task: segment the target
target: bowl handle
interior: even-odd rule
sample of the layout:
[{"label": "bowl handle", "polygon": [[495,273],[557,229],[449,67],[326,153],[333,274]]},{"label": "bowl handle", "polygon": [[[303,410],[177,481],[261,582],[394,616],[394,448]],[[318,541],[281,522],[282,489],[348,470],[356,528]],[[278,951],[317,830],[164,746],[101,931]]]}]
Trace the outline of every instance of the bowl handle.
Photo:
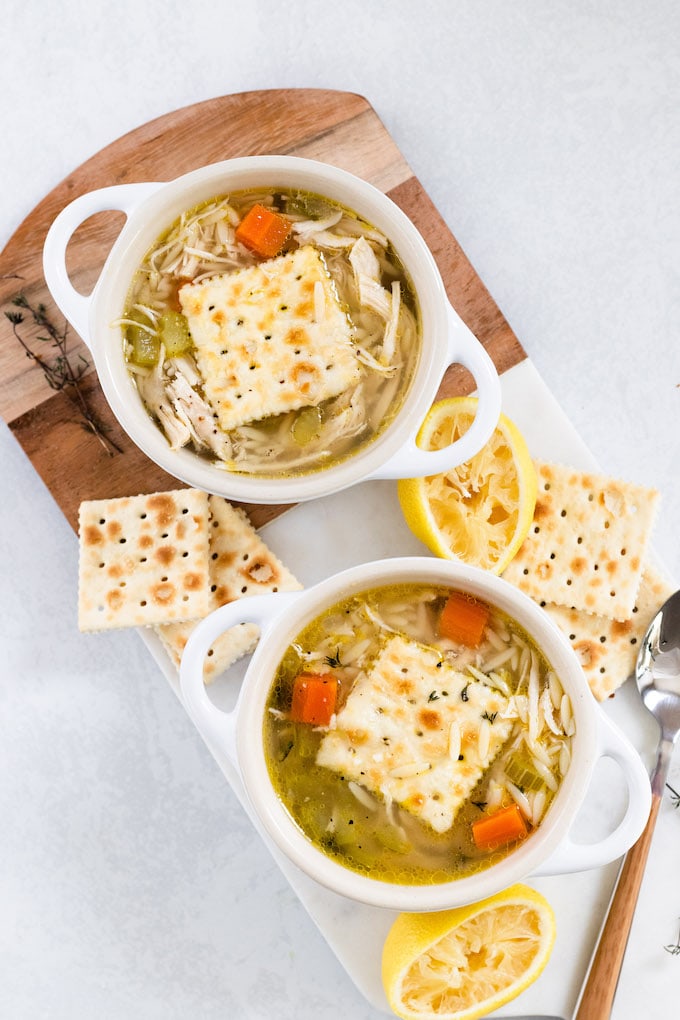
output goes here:
[{"label": "bowl handle", "polygon": [[237,761],[235,733],[240,696],[234,709],[228,713],[216,706],[207,693],[203,678],[203,670],[205,657],[210,647],[217,638],[228,629],[242,623],[254,623],[260,628],[260,641],[266,638],[267,633],[282,611],[300,596],[303,592],[291,592],[252,596],[229,603],[214,611],[197,625],[192,632],[184,650],[180,666],[180,687],[183,701],[189,715],[201,734],[208,742],[226,753],[231,763],[240,771]]},{"label": "bowl handle", "polygon": [[162,183],[138,183],[107,187],[89,192],[75,199],[58,214],[49,229],[43,247],[43,272],[49,290],[58,307],[85,343],[90,346],[89,327],[88,323],[92,294],[86,296],[77,291],[71,283],[66,266],[66,250],[72,235],[83,222],[95,213],[105,211],[120,211],[129,217],[142,201],[161,187]]},{"label": "bowl handle", "polygon": [[447,303],[448,325],[448,343],[446,367],[456,363],[469,370],[475,381],[479,404],[474,420],[467,432],[452,444],[440,450],[429,451],[419,448],[416,439],[421,423],[417,423],[405,445],[372,475],[371,479],[391,479],[428,476],[444,472],[471,459],[487,442],[498,422],[501,410],[501,391],[500,380],[492,359],[451,305]]},{"label": "bowl handle", "polygon": [[608,718],[598,705],[598,731],[599,745],[598,758],[608,757],[614,760],[621,769],[628,793],[628,804],[623,818],[614,830],[602,839],[592,844],[576,843],[567,835],[548,859],[532,874],[536,876],[558,875],[598,868],[622,856],[636,841],[646,825],[651,806],[651,788],[648,774],[638,753],[628,739]]}]

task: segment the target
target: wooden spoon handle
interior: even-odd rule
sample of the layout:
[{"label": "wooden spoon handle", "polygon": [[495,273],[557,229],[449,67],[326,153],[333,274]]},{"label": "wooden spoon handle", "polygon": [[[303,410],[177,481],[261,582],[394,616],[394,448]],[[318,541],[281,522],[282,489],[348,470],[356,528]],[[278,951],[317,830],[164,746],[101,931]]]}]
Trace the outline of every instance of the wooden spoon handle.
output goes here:
[{"label": "wooden spoon handle", "polygon": [[654,792],[648,821],[640,837],[627,854],[618,879],[598,945],[574,1020],[609,1020],[622,964],[661,800],[658,794]]}]

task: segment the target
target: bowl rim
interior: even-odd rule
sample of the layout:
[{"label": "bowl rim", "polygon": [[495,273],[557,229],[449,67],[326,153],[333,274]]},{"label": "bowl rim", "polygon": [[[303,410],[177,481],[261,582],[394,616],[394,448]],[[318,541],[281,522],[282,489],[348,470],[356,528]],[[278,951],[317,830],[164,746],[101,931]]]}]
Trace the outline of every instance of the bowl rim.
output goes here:
[{"label": "bowl rim", "polygon": [[[239,157],[203,166],[158,185],[158,190],[146,196],[131,213],[111,249],[91,296],[88,320],[93,357],[104,394],[122,428],[146,455],[171,475],[194,487],[233,499],[266,503],[296,502],[335,493],[370,476],[397,453],[413,430],[413,423],[424,420],[448,363],[448,301],[439,270],[432,254],[416,226],[391,198],[373,185],[343,169],[304,157],[267,155]],[[222,191],[247,188],[244,178],[254,178],[249,184],[290,186],[293,180],[304,182],[353,209],[386,233],[403,263],[416,292],[420,311],[420,351],[408,389],[394,418],[383,432],[358,452],[325,469],[284,477],[262,477],[231,472],[187,449],[171,450],[164,436],[143,407],[126,366],[116,318],[120,316],[134,270],[150,246],[181,211]]]},{"label": "bowl rim", "polygon": [[[354,900],[389,909],[420,911],[446,909],[479,900],[527,877],[549,857],[567,835],[586,794],[597,757],[598,741],[596,707],[577,658],[567,639],[543,610],[521,591],[495,575],[458,562],[425,557],[403,557],[362,564],[340,572],[299,593],[294,601],[285,605],[255,652],[238,697],[236,712],[236,754],[246,793],[267,833],[294,864],[326,888]],[[532,837],[495,865],[467,877],[433,885],[403,885],[359,874],[328,857],[312,843],[291,818],[271,784],[263,747],[262,733],[265,704],[275,669],[285,648],[306,623],[343,596],[373,587],[402,582],[443,584],[464,589],[503,609],[520,624],[538,644],[570,697],[576,725],[571,764],[542,822]]]}]

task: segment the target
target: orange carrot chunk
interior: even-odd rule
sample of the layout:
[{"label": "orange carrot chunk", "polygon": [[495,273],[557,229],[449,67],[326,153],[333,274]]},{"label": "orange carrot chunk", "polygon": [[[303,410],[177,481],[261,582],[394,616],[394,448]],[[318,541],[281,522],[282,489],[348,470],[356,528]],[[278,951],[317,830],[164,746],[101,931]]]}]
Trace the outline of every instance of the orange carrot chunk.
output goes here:
[{"label": "orange carrot chunk", "polygon": [[476,647],[480,644],[489,615],[489,607],[484,603],[462,593],[454,592],[449,597],[440,616],[439,627],[440,635],[470,647]]},{"label": "orange carrot chunk", "polygon": [[259,204],[255,204],[245,215],[236,229],[235,236],[237,240],[255,254],[263,258],[271,258],[279,253],[290,235],[292,229],[290,223],[280,215]]},{"label": "orange carrot chunk", "polygon": [[291,718],[295,721],[321,726],[328,726],[335,711],[337,695],[337,679],[329,674],[311,674],[301,673],[294,680],[291,710]]},{"label": "orange carrot chunk", "polygon": [[506,808],[501,809],[486,817],[472,824],[472,835],[477,848],[483,850],[492,850],[496,848],[526,837],[528,830],[524,819],[517,805],[514,804]]}]

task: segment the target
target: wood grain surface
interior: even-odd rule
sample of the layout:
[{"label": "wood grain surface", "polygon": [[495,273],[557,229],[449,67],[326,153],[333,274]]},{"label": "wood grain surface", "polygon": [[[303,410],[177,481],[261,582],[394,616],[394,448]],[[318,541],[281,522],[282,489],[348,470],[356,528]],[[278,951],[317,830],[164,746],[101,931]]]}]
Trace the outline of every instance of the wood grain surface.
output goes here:
[{"label": "wood grain surface", "polygon": [[[171,179],[204,164],[238,156],[283,153],[317,159],[353,172],[386,192],[416,224],[437,260],[450,301],[485,347],[501,373],[527,357],[489,293],[368,101],[354,93],[308,89],[252,91],[216,98],[175,111],[146,124],[121,137],[77,168],[31,212],[0,253],[0,302],[3,312],[18,311],[12,301],[22,293],[33,307],[43,303],[49,318],[62,330],[65,325],[48,292],[42,274],[42,248],[48,228],[58,212],[78,195],[113,184]],[[82,384],[89,404],[121,452],[109,454],[93,433],[86,430],[69,391],[50,389],[43,372],[22,348],[5,313],[0,319],[0,412],[75,530],[80,501],[177,488],[181,484],[157,467],[131,443],[110,412],[102,394],[86,347],[71,329],[67,334],[69,357],[75,363],[81,355],[89,364]],[[124,221],[121,213],[100,213],[79,227],[69,246],[67,262],[74,287],[88,294]],[[462,369],[450,368],[437,396],[461,394],[470,391],[470,378]],[[18,329],[33,351],[49,358],[51,346],[38,338],[45,333],[26,318]],[[279,514],[285,508],[278,506],[245,506],[257,527]]]}]

